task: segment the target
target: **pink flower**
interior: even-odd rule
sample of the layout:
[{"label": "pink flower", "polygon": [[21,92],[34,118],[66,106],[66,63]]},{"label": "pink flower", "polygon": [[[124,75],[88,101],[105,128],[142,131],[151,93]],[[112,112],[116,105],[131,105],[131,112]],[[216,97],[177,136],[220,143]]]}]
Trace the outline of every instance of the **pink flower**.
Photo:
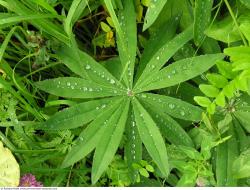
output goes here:
[{"label": "pink flower", "polygon": [[36,180],[35,176],[31,174],[27,173],[29,174],[26,174],[23,176],[22,177],[20,180],[19,188],[20,187],[43,187],[42,183],[37,181]]}]

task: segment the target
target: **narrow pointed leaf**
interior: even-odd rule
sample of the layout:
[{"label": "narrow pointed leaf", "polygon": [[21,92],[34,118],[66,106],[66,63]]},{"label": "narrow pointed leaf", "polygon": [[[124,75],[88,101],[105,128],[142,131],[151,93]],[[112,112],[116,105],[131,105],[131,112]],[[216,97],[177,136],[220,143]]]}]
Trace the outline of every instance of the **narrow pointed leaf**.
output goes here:
[{"label": "narrow pointed leaf", "polygon": [[96,62],[91,56],[84,52],[79,50],[75,45],[71,45],[73,46],[63,46],[56,54],[60,57],[59,58],[67,67],[80,76],[84,78],[91,79],[92,81],[105,86],[110,87],[116,87],[122,89],[124,88],[118,80],[104,68],[101,64]]},{"label": "narrow pointed leaf", "polygon": [[143,27],[143,31],[144,31],[150,27],[154,22],[157,18],[164,6],[167,2],[167,0],[151,0],[148,8],[146,13],[145,20]]},{"label": "narrow pointed leaf", "polygon": [[176,145],[181,145],[186,146],[193,147],[194,145],[191,138],[179,124],[167,114],[163,112],[163,110],[156,106],[154,106],[143,99],[140,99],[143,105],[147,110],[150,115],[160,129],[160,130],[162,134],[167,140]]},{"label": "narrow pointed leaf", "polygon": [[117,39],[117,43],[119,52],[119,56],[121,60],[121,62],[123,66],[123,70],[121,74],[122,75],[124,75],[124,80],[127,85],[131,88],[132,88],[133,79],[134,73],[134,68],[136,52],[137,44],[137,33],[136,18],[136,14],[133,0],[125,0],[127,1],[123,1],[123,9],[119,10],[119,14],[118,19],[122,28],[123,36],[123,41],[119,38]]},{"label": "narrow pointed leaf", "polygon": [[193,78],[203,73],[213,66],[216,62],[217,61],[223,59],[223,54],[208,54],[210,55],[205,55],[184,59],[176,62],[164,68],[149,78],[151,78],[142,88],[143,91],[147,91],[150,90],[163,88],[175,85]]},{"label": "narrow pointed leaf", "polygon": [[88,1],[89,0],[73,0],[69,10],[68,13],[66,20],[65,18],[64,26],[65,32],[70,36],[72,33],[72,28],[74,24],[80,16],[83,11],[87,5]]},{"label": "narrow pointed leaf", "polygon": [[114,104],[120,98],[109,98],[84,102],[65,109],[59,112],[58,112],[47,120],[47,121],[33,127],[38,128],[44,130],[62,130],[75,128],[87,123],[93,120],[100,114]]},{"label": "narrow pointed leaf", "polygon": [[111,162],[117,150],[119,145],[125,128],[127,116],[129,109],[129,101],[128,99],[124,102],[123,102],[113,115],[111,117],[105,128],[102,136],[101,139],[97,145],[96,150],[94,156],[92,170],[91,176],[92,180],[92,184],[95,184],[101,176]]},{"label": "narrow pointed leaf", "polygon": [[124,92],[118,89],[114,88],[110,88],[104,87],[89,80],[81,79],[82,78],[68,77],[63,77],[61,78],[51,79],[42,81],[35,83],[38,88],[52,94],[63,97],[76,98],[90,98],[101,97],[114,96],[124,94]]},{"label": "narrow pointed leaf", "polygon": [[139,65],[136,78],[137,80],[140,75],[141,75],[147,64],[154,55],[155,54],[156,54],[158,50],[167,43],[173,38],[176,33],[176,30],[179,23],[181,16],[179,15],[178,15],[171,17],[168,21],[163,23],[163,25],[158,28],[157,29],[156,31],[152,32],[152,33],[149,40],[148,40],[141,56]]},{"label": "narrow pointed leaf", "polygon": [[133,183],[135,183],[138,177],[138,170],[136,170],[133,166],[134,163],[139,163],[142,159],[142,143],[136,124],[133,111],[132,108],[131,109],[128,116],[126,127],[126,138],[125,153],[125,157],[127,160],[129,171],[130,177]]},{"label": "narrow pointed leaf", "polygon": [[167,151],[166,149],[164,140],[158,128],[152,118],[139,102],[136,98],[133,101],[133,109],[134,111],[136,124],[142,141],[150,155],[151,156],[163,175],[164,176],[168,176],[169,172],[168,158]]},{"label": "narrow pointed leaf", "polygon": [[120,100],[115,103],[105,111],[100,114],[86,129],[84,129],[78,138],[75,144],[68,153],[65,158],[62,164],[62,168],[67,167],[73,164],[82,159],[87,155],[95,148],[101,137],[104,131],[105,127],[109,121],[111,116],[119,107],[123,99],[121,98]]},{"label": "narrow pointed leaf", "polygon": [[197,0],[195,1],[194,18],[194,40],[197,46],[201,45],[205,37],[204,31],[206,30],[210,23],[211,14],[213,2],[213,0]]},{"label": "narrow pointed leaf", "polygon": [[139,95],[138,94],[138,98],[144,102],[145,102],[154,108],[159,110],[159,112],[165,113],[179,119],[194,121],[200,121],[201,119],[201,115],[203,110],[198,107],[183,101],[182,100],[167,96],[154,94],[150,93],[144,93]]},{"label": "narrow pointed leaf", "polygon": [[192,32],[192,28],[190,27],[183,32],[179,34],[174,38],[163,45],[151,58],[148,62],[147,65],[142,74],[136,83],[135,88],[135,89],[140,88],[143,84],[148,82],[153,74],[158,72],[162,67],[178,50],[185,44],[190,40],[191,40],[193,36]]}]

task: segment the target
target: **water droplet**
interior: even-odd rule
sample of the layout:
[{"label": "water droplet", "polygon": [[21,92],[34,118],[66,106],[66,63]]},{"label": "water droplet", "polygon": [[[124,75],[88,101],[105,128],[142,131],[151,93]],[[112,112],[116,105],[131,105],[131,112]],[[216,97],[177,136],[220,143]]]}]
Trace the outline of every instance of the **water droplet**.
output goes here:
[{"label": "water droplet", "polygon": [[156,59],[159,60],[160,58],[158,55]]},{"label": "water droplet", "polygon": [[79,137],[80,140],[83,141],[83,137]]},{"label": "water droplet", "polygon": [[91,88],[89,88],[89,91],[92,92],[94,90]]},{"label": "water droplet", "polygon": [[67,82],[67,86],[70,86],[71,85],[70,82]]},{"label": "water droplet", "polygon": [[115,84],[115,80],[111,79],[110,82],[111,84]]},{"label": "water droplet", "polygon": [[181,116],[184,116],[185,114],[185,112],[183,110],[180,112]]},{"label": "water droplet", "polygon": [[88,70],[92,67],[90,65],[86,65],[85,69],[86,67],[86,70]]},{"label": "water droplet", "polygon": [[169,106],[170,109],[174,109],[175,107],[175,105],[170,103]]}]

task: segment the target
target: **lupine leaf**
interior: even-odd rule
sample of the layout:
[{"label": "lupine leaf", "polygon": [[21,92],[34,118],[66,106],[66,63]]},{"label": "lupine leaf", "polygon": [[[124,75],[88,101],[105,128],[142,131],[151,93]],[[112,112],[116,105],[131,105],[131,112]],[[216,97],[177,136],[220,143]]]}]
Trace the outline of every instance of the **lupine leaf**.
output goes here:
[{"label": "lupine leaf", "polygon": [[133,102],[133,108],[135,116],[135,119],[140,136],[144,145],[152,158],[157,165],[160,171],[162,172],[163,176],[168,176],[169,172],[169,169],[167,152],[164,141],[160,133],[160,132],[152,118],[139,102],[138,100],[134,99]]},{"label": "lupine leaf", "polygon": [[104,171],[105,171],[112,160],[116,152],[119,145],[125,128],[127,116],[129,109],[129,105],[130,103],[128,99],[127,99],[124,104],[123,102],[118,109],[116,111],[111,117],[109,121],[105,127],[103,134],[100,141],[98,142],[94,156],[92,170],[92,183],[95,184],[101,176]]},{"label": "lupine leaf", "polygon": [[202,41],[203,43],[204,37],[205,37],[204,32],[207,28],[209,26],[211,14],[213,2],[213,0],[195,0],[194,19],[194,40],[196,44],[197,45],[201,45]]},{"label": "lupine leaf", "polygon": [[186,102],[182,101],[182,100],[167,96],[160,95],[149,93],[144,93],[139,95],[138,94],[139,99],[146,102],[151,106],[154,107],[159,110],[159,112],[165,113],[179,119],[194,121],[198,121],[202,119],[201,118],[202,109]]},{"label": "lupine leaf", "polygon": [[157,18],[164,6],[167,2],[167,0],[151,0],[148,8],[146,13],[145,20],[143,27],[143,31],[144,31],[150,27],[154,22]]},{"label": "lupine leaf", "polygon": [[143,105],[151,116],[152,118],[160,129],[160,130],[162,134],[167,140],[176,145],[181,145],[193,147],[194,145],[191,138],[179,124],[167,114],[162,111],[162,109],[159,109],[159,107],[148,103],[148,102],[143,99],[140,99]]},{"label": "lupine leaf", "polygon": [[61,77],[63,78],[50,79],[38,82],[35,83],[38,88],[52,94],[63,97],[76,98],[88,98],[101,97],[114,96],[124,94],[124,92],[118,89],[114,88],[103,87],[103,86],[93,82],[89,80],[81,79],[83,78],[67,77]]},{"label": "lupine leaf", "polygon": [[134,163],[137,163],[142,160],[142,142],[140,137],[138,131],[135,120],[134,115],[132,108],[131,109],[128,116],[126,128],[126,137],[125,154],[125,158],[127,159],[128,167],[130,172],[129,172],[131,180],[134,184],[136,182],[138,175],[138,170],[136,170],[133,166]]},{"label": "lupine leaf", "polygon": [[59,58],[67,67],[80,76],[84,78],[88,78],[97,83],[112,88],[116,86],[121,89],[124,88],[118,80],[111,74],[100,64],[98,63],[90,56],[88,54],[81,51],[77,48],[73,48],[76,46],[69,47],[71,46],[63,46],[57,53],[58,56],[59,54]]},{"label": "lupine leaf", "polygon": [[220,60],[224,58],[223,54],[207,54],[209,55],[205,55],[184,59],[176,62],[164,68],[158,72],[154,74],[148,82],[142,87],[140,91],[146,91],[150,90],[163,88],[175,85],[193,78],[201,74],[206,71],[210,68],[215,64],[217,60]]},{"label": "lupine leaf", "polygon": [[94,121],[89,124],[87,128],[82,131],[75,144],[68,153],[65,158],[62,164],[62,167],[67,167],[73,164],[82,159],[92,151],[97,145],[101,137],[104,132],[105,127],[110,120],[110,116],[118,109],[121,102],[122,102],[122,98],[117,102],[110,107],[99,115],[98,116]]},{"label": "lupine leaf", "polygon": [[158,72],[165,63],[187,42],[192,39],[193,35],[192,34],[192,28],[190,27],[183,32],[179,34],[174,38],[163,45],[151,58],[148,62],[146,68],[144,69],[142,74],[138,80],[135,85],[135,89],[139,88],[150,79],[153,74]]},{"label": "lupine leaf", "polygon": [[123,40],[122,42],[120,38],[117,39],[117,43],[119,52],[119,56],[121,60],[121,62],[123,66],[123,70],[121,74],[122,76],[123,74],[125,78],[125,82],[131,89],[132,87],[134,72],[135,58],[136,54],[137,42],[137,33],[136,18],[136,14],[133,0],[126,0],[128,1],[123,1],[123,9],[119,10],[119,14],[118,18],[120,23],[121,28],[123,32]]},{"label": "lupine leaf", "polygon": [[75,128],[87,123],[93,120],[100,114],[114,104],[118,100],[119,102],[119,98],[114,97],[112,98],[102,99],[85,102],[78,104],[75,105],[58,112],[47,120],[47,121],[33,127],[38,128],[44,130],[62,130]]}]

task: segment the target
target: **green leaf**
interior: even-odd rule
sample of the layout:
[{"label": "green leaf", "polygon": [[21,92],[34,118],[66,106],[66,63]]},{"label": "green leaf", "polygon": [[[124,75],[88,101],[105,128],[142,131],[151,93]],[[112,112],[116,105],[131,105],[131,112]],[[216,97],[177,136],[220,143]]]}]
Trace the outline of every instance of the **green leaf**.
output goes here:
[{"label": "green leaf", "polygon": [[237,73],[232,71],[233,67],[232,69],[232,64],[229,63],[225,61],[217,61],[216,65],[218,69],[220,74],[221,74],[225,77],[229,79],[233,79],[236,75],[236,74]]},{"label": "green leaf", "polygon": [[194,99],[196,103],[197,101],[197,104],[203,107],[208,107],[211,103],[210,99],[206,97],[199,96],[195,96]]},{"label": "green leaf", "polygon": [[0,183],[0,187],[18,187],[19,183],[20,175],[20,171],[19,166],[15,158],[9,149],[3,147],[3,144],[0,140],[0,174],[1,178]]},{"label": "green leaf", "polygon": [[108,32],[111,31],[111,28],[109,27],[110,26],[103,22],[100,23],[102,29],[104,32]]},{"label": "green leaf", "polygon": [[244,152],[242,153],[241,154],[234,162],[233,165],[233,171],[234,175],[237,179],[250,177],[250,151],[249,149]]},{"label": "green leaf", "polygon": [[72,146],[72,147],[66,156],[62,164],[63,169],[64,168],[69,166],[84,158],[86,156],[96,147],[104,132],[105,126],[107,126],[107,123],[111,123],[111,119],[115,116],[110,117],[120,106],[121,103],[123,99],[121,98],[120,100],[115,103],[114,103],[106,110],[99,115],[98,115],[96,119],[87,126],[87,128],[82,131],[80,135],[76,141],[74,146]]},{"label": "green leaf", "polygon": [[150,172],[154,172],[154,170],[153,166],[150,165],[146,165],[146,170]]},{"label": "green leaf", "polygon": [[165,113],[164,112],[165,109],[159,109],[158,103],[157,105],[149,103],[149,102],[144,100],[144,99],[139,97],[140,100],[143,105],[157,125],[159,127],[162,134],[167,140],[176,145],[181,145],[193,147],[194,145],[191,138],[189,136],[179,123],[178,123],[167,114]]},{"label": "green leaf", "polygon": [[247,131],[249,134],[250,132],[250,112],[240,111],[241,110],[234,112],[234,114],[238,120],[239,120],[242,125]]},{"label": "green leaf", "polygon": [[43,0],[30,0],[33,1],[35,3],[36,3],[50,12],[55,15],[57,15],[57,12],[55,10],[47,1]]},{"label": "green leaf", "polygon": [[246,6],[246,7],[250,9],[250,0],[240,0],[240,2]]},{"label": "green leaf", "polygon": [[183,101],[182,100],[167,96],[160,95],[149,93],[143,93],[138,95],[138,98],[143,101],[148,103],[150,106],[154,107],[159,110],[159,112],[165,113],[174,117],[185,120],[194,121],[198,121],[201,119],[201,115],[202,111],[199,107],[193,106],[193,105]]},{"label": "green leaf", "polygon": [[203,159],[200,153],[195,149],[191,147],[188,147],[179,145],[178,148],[190,158],[196,160],[201,160]]},{"label": "green leaf", "polygon": [[86,7],[88,3],[88,0],[73,0],[69,10],[68,13],[67,18],[65,20],[64,25],[64,29],[66,33],[70,36],[72,35],[72,28],[74,24],[78,19],[82,13],[83,11]]},{"label": "green leaf", "polygon": [[119,89],[115,88],[108,88],[93,82],[90,80],[86,80],[81,78],[69,77],[61,77],[63,78],[50,79],[38,82],[35,83],[38,88],[52,94],[63,97],[76,98],[92,98],[97,97],[114,96],[124,94],[124,92]]},{"label": "green leaf", "polygon": [[139,171],[140,175],[141,175],[148,178],[149,176],[149,175],[148,171],[144,168],[140,168]]},{"label": "green leaf", "polygon": [[138,89],[139,88],[145,83],[150,83],[150,78],[152,81],[152,75],[155,73],[159,74],[158,72],[162,67],[177,51],[193,37],[192,32],[192,28],[190,27],[183,32],[179,34],[174,38],[172,40],[168,41],[163,45],[161,47],[157,52],[155,52],[153,56],[148,59],[148,62],[145,69],[144,69],[142,74],[139,78],[135,85],[134,89]]},{"label": "green leaf", "polygon": [[136,53],[137,45],[137,34],[136,15],[135,8],[133,0],[126,0],[128,1],[123,1],[123,9],[119,11],[118,20],[119,20],[122,32],[122,38],[118,38],[117,40],[117,44],[119,52],[119,56],[122,64],[123,66],[123,70],[120,77],[131,90],[133,83],[134,69]]},{"label": "green leaf", "polygon": [[135,167],[134,169],[134,164],[137,163],[142,160],[142,144],[136,124],[133,112],[131,107],[131,109],[127,120],[126,133],[127,140],[126,138],[125,153],[125,157],[127,160],[128,165],[130,173],[130,177],[133,183],[135,183],[137,179],[138,175],[138,172]]},{"label": "green leaf", "polygon": [[152,158],[157,165],[160,171],[162,172],[163,176],[168,176],[169,172],[169,169],[167,152],[164,141],[160,133],[160,132],[152,118],[138,101],[139,100],[135,99],[131,102],[133,102],[133,108],[135,116],[135,119],[140,136],[144,145]]},{"label": "green leaf", "polygon": [[194,17],[194,39],[195,43],[197,46],[201,45],[205,38],[205,36],[204,32],[208,27],[210,23],[211,14],[213,2],[213,0],[195,0]]},{"label": "green leaf", "polygon": [[214,65],[217,60],[223,59],[224,56],[221,54],[207,54],[209,55],[205,55],[184,59],[176,62],[164,68],[150,77],[151,81],[150,79],[143,87],[142,86],[140,91],[146,91],[150,90],[163,88],[175,85],[193,78],[201,74],[206,71]]},{"label": "green leaf", "polygon": [[62,130],[75,128],[87,123],[93,120],[94,119],[100,114],[118,101],[121,101],[120,100],[114,97],[114,98],[101,99],[80,103],[58,112],[47,120],[47,121],[33,127],[37,128],[35,129],[50,130]]},{"label": "green leaf", "polygon": [[208,97],[215,97],[219,94],[219,90],[215,87],[211,85],[202,84],[200,85],[199,86],[200,90]]},{"label": "green leaf", "polygon": [[241,39],[238,28],[235,25],[235,24],[232,19],[231,16],[227,16],[220,20],[216,22],[216,20],[211,27],[210,27],[205,31],[206,35],[216,40],[221,41],[225,43],[230,43],[235,42],[241,40]]},{"label": "green leaf", "polygon": [[223,93],[221,91],[217,97],[216,97],[215,101],[218,106],[224,107],[225,105],[225,97]]},{"label": "green leaf", "polygon": [[167,0],[151,0],[145,16],[145,21],[143,27],[143,31],[147,30],[154,22],[157,18],[164,6],[167,2]]},{"label": "green leaf", "polygon": [[223,76],[219,74],[213,73],[208,73],[206,76],[206,77],[211,84],[218,88],[222,88],[228,84],[228,80]]},{"label": "green leaf", "polygon": [[168,43],[174,36],[176,34],[176,30],[179,23],[180,17],[181,19],[180,15],[175,15],[158,27],[150,36],[149,40],[148,40],[141,56],[140,61],[138,68],[136,79],[138,79],[144,70],[148,63],[154,55],[155,54],[161,49],[161,47]]},{"label": "green leaf", "polygon": [[123,88],[124,90],[124,88],[118,80],[111,74],[100,64],[96,62],[93,58],[84,52],[80,51],[77,47],[73,46],[62,46],[62,48],[56,54],[60,57],[59,58],[67,67],[80,76],[84,78],[91,79],[92,81],[105,86],[113,88],[116,86],[122,89]]},{"label": "green leaf", "polygon": [[104,125],[104,131],[100,141],[98,142],[94,156],[91,176],[92,184],[95,184],[101,176],[104,171],[108,168],[108,166],[111,162],[117,150],[121,140],[125,128],[127,116],[129,109],[129,100],[127,99],[124,104],[123,102],[118,109],[116,111],[111,117],[109,121],[105,127]]},{"label": "green leaf", "polygon": [[196,183],[197,173],[195,172],[186,172],[188,173],[184,173],[181,177],[176,186],[179,187],[194,187]]}]

